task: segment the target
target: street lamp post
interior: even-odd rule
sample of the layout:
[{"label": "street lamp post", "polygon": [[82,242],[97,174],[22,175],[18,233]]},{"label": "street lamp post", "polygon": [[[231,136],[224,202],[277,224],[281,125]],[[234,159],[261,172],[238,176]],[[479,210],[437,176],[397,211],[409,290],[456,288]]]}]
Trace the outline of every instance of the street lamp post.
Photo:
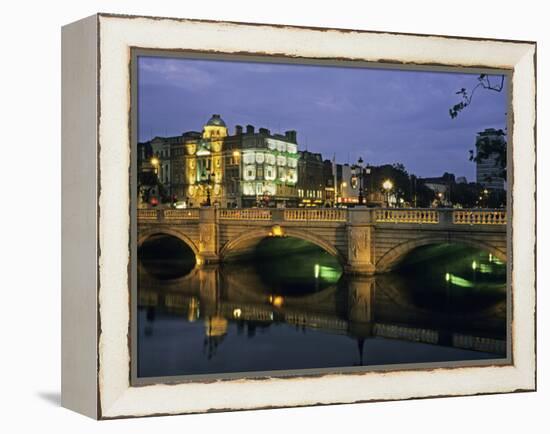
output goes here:
[{"label": "street lamp post", "polygon": [[439,202],[439,206],[442,206],[443,202],[443,194],[442,192],[438,192],[437,194]]},{"label": "street lamp post", "polygon": [[153,166],[155,168],[155,172],[160,183],[160,160],[156,157],[152,157],[150,161]]},{"label": "street lamp post", "polygon": [[150,161],[152,165],[153,165],[155,169],[155,173],[157,173],[157,172],[159,161],[157,157],[152,157]]},{"label": "street lamp post", "polygon": [[211,196],[210,191],[211,185],[211,175],[210,171],[206,169],[207,170],[204,170],[201,176],[200,184],[206,189],[206,201],[204,202],[204,206],[211,206]]},{"label": "street lamp post", "polygon": [[369,189],[365,191],[365,203],[368,204],[368,196],[369,192],[372,192],[372,184],[371,169],[370,167],[366,167],[364,172],[365,176],[368,176],[369,178],[370,184]]},{"label": "street lamp post", "polygon": [[232,151],[233,161],[234,165],[238,165],[237,177],[232,177],[233,183],[234,183],[233,190],[234,188],[235,207],[240,208],[242,205],[242,198],[240,188],[240,181],[242,178],[241,157],[241,153],[238,149]]},{"label": "street lamp post", "polygon": [[356,165],[352,167],[352,175],[358,182],[359,187],[358,204],[361,205],[367,202],[366,198],[365,183],[365,176],[370,175],[371,171],[371,167],[364,168],[363,164],[364,162],[361,156],[359,158]]},{"label": "street lamp post", "polygon": [[154,168],[154,172],[157,177],[156,181],[157,183],[158,196],[157,200],[160,199],[160,186],[161,182],[160,175],[160,159],[155,156],[153,156],[150,161],[151,164]]},{"label": "street lamp post", "polygon": [[386,195],[386,203],[388,208],[390,207],[389,202],[389,193],[393,187],[393,183],[388,179],[386,179],[383,184],[382,186],[385,191]]},{"label": "street lamp post", "polygon": [[362,157],[359,157],[357,164],[359,169],[359,192],[358,201],[360,206],[361,204],[362,206],[364,197],[363,196],[363,174],[364,176],[363,169],[363,161]]}]

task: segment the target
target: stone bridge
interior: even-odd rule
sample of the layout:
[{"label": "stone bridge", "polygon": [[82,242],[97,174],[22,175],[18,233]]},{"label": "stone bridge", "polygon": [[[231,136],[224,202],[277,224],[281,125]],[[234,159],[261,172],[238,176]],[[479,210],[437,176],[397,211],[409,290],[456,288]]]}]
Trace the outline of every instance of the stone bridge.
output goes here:
[{"label": "stone bridge", "polygon": [[205,207],[190,209],[138,209],[138,246],[151,237],[162,235],[172,235],[185,243],[193,250],[198,264],[222,262],[229,256],[250,253],[261,240],[267,237],[293,237],[308,241],[319,246],[339,259],[347,272],[367,275],[389,271],[410,251],[423,245],[445,243],[463,244],[479,248],[504,261],[507,257],[506,212],[502,210],[476,209],[441,209],[365,208],[343,209],[324,208],[308,209],[271,209],[267,208],[225,209]]}]

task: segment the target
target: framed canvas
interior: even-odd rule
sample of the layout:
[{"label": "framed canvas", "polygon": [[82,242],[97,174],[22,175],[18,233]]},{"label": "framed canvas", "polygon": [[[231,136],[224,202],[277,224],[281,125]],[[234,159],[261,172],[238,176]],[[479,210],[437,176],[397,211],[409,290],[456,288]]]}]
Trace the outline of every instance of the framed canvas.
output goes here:
[{"label": "framed canvas", "polygon": [[64,26],[62,33],[62,222],[62,405],[97,419],[530,391],[536,390],[535,289],[536,43],[530,42],[101,14]]}]

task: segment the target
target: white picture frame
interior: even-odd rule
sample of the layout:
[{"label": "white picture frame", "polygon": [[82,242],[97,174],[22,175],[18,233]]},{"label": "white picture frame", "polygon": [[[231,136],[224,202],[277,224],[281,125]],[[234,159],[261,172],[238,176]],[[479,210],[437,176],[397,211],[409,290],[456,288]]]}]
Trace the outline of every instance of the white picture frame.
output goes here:
[{"label": "white picture frame", "polygon": [[[101,419],[279,407],[528,391],[536,390],[535,306],[536,302],[535,265],[536,222],[535,210],[536,43],[526,41],[512,41],[254,24],[98,14],[63,27],[62,44],[62,164],[63,168],[62,315],[62,405],[93,418]],[[431,67],[492,68],[510,70],[512,85],[511,105],[513,116],[511,163],[514,175],[510,186],[512,201],[511,250],[512,326],[511,363],[499,365],[380,370],[360,372],[293,376],[289,378],[233,379],[142,385],[131,385],[130,219],[131,79],[131,54],[133,48],[211,53],[370,62],[374,64]]]}]

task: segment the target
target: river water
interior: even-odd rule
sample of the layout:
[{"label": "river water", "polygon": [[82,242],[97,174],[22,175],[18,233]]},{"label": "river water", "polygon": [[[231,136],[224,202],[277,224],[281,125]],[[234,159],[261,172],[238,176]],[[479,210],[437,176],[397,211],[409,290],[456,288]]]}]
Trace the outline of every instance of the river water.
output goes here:
[{"label": "river water", "polygon": [[336,259],[315,246],[290,238],[266,239],[259,244],[254,256],[217,266],[195,267],[193,257],[172,239],[155,239],[140,250],[138,265],[138,377],[159,377],[185,375],[384,365],[408,363],[478,360],[504,358],[506,354],[506,265],[487,253],[463,246],[441,244],[422,247],[410,253],[395,271],[373,277],[350,276],[343,273]]}]

